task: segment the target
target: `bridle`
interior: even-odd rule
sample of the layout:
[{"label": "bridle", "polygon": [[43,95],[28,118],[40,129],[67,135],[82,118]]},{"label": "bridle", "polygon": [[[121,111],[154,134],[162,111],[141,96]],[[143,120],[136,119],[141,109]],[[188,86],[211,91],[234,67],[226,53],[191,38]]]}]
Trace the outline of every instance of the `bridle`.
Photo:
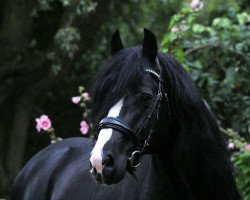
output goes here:
[{"label": "bridle", "polygon": [[[150,143],[151,137],[154,130],[155,123],[157,120],[158,122],[160,109],[162,105],[163,99],[165,100],[167,108],[167,112],[169,120],[171,120],[170,115],[171,115],[168,96],[164,89],[162,80],[161,75],[161,69],[159,74],[151,69],[145,69],[145,72],[148,73],[154,77],[158,82],[158,92],[147,116],[144,120],[138,131],[136,133],[130,126],[120,119],[112,117],[106,117],[101,120],[99,124],[99,131],[102,129],[107,128],[111,128],[117,130],[121,133],[129,137],[133,140],[136,145],[135,151],[133,151],[128,161],[128,171],[132,174],[139,165],[140,165],[141,157],[145,152]],[[142,143],[139,141],[138,136],[148,126],[150,126],[150,129],[146,138],[144,142]],[[160,66],[157,58],[156,63],[160,70]]]}]

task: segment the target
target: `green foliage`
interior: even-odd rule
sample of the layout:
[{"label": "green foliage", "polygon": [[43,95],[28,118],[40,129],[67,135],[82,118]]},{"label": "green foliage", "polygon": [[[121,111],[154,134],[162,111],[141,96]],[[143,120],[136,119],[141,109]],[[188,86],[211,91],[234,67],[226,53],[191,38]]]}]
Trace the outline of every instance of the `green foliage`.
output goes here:
[{"label": "green foliage", "polygon": [[72,58],[75,52],[79,49],[77,43],[80,41],[81,37],[79,32],[76,28],[72,27],[64,27],[66,28],[59,29],[55,36],[55,41],[56,43],[59,47],[62,52],[63,53],[69,57]]},{"label": "green foliage", "polygon": [[190,33],[193,22],[196,18],[198,16],[197,12],[194,11],[190,8],[184,8],[186,7],[182,8],[180,12],[172,17],[168,28],[168,31],[164,36],[161,44],[163,52],[167,52],[172,54],[176,56],[177,60],[178,60],[182,63],[186,60],[183,48],[182,47],[183,38],[186,38]]},{"label": "green foliage", "polygon": [[[93,0],[59,0],[63,6],[64,7],[74,6],[75,8],[76,13],[79,15],[85,15],[90,12],[95,10],[97,3],[92,1]],[[38,10],[44,10],[44,11],[48,10],[52,10],[54,8],[51,6],[53,2],[57,2],[57,0],[37,0],[38,2]]]},{"label": "green foliage", "polygon": [[[235,130],[239,131],[244,136],[249,137],[250,133],[250,109],[249,111],[250,99],[249,93],[250,91],[250,67],[249,69],[250,57],[249,49],[250,41],[250,30],[247,24],[250,20],[250,16],[243,12],[238,14],[233,18],[224,17],[214,19],[211,26],[204,26],[196,24],[192,27],[193,35],[189,40],[185,41],[188,48],[192,46],[192,49],[186,52],[191,55],[193,50],[196,54],[188,57],[191,73],[195,72],[198,76],[195,80],[201,89],[207,91],[207,98],[214,109],[219,110],[222,114],[219,118],[223,125],[231,127]],[[196,69],[192,68],[192,64],[197,58],[202,64],[202,69]],[[199,49],[203,49],[203,51],[199,51]]]},{"label": "green foliage", "polygon": [[39,10],[51,10],[52,8],[50,4],[54,1],[56,0],[37,0],[37,1],[39,5]]},{"label": "green foliage", "polygon": [[245,150],[240,156],[236,157],[235,161],[236,167],[237,165],[238,173],[241,175],[237,177],[237,181],[238,187],[242,193],[243,194],[241,194],[244,200],[250,200],[250,150]]},{"label": "green foliage", "polygon": [[[182,9],[181,13],[174,16],[168,29],[173,31],[173,27],[177,27],[179,31],[165,34],[162,44],[164,50],[175,55],[179,61],[183,63],[185,68],[190,72],[192,78],[197,84],[207,100],[214,110],[218,110],[222,114],[218,116],[223,127],[230,127],[239,132],[246,137],[250,137],[250,98],[249,94],[250,90],[250,52],[250,30],[247,24],[250,20],[250,15],[244,12],[240,13],[236,13],[234,17],[226,17],[216,18],[212,21],[210,26],[194,23],[194,19],[197,17],[197,13]],[[183,18],[187,19],[185,26],[183,23]]]},{"label": "green foliage", "polygon": [[239,154],[240,153],[244,151],[245,149],[245,145],[246,147],[247,143],[244,137],[240,136],[239,133],[230,128],[224,129],[225,128],[220,128],[221,132],[225,134],[228,140],[228,143],[230,143],[234,144],[233,150],[238,150],[233,154],[232,155],[233,159],[234,158],[238,156]]}]

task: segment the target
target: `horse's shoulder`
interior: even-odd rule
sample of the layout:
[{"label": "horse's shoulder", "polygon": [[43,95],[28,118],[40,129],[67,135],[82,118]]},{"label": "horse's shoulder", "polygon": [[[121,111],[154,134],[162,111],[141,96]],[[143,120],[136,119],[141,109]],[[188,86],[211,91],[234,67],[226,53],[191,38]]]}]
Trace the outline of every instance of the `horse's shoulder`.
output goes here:
[{"label": "horse's shoulder", "polygon": [[55,167],[59,164],[65,160],[71,160],[76,158],[77,156],[82,155],[82,156],[88,154],[88,156],[91,149],[92,149],[94,144],[92,139],[84,138],[67,138],[46,147],[40,151],[30,159],[24,167],[22,171],[29,171],[37,167],[39,170],[43,169],[43,165],[48,171],[48,168]]},{"label": "horse's shoulder", "polygon": [[36,194],[40,193],[46,193],[48,185],[53,182],[57,180],[60,174],[66,173],[70,169],[79,168],[80,164],[83,168],[89,160],[89,155],[92,148],[94,144],[92,139],[82,138],[68,138],[55,143],[48,146],[39,152],[30,159],[20,172],[16,178],[15,183],[13,186],[13,192],[22,194],[26,193],[35,194],[33,191],[33,188],[40,188]]},{"label": "horse's shoulder", "polygon": [[79,148],[85,147],[83,148],[93,147],[93,139],[88,138],[74,137],[75,138],[70,138],[64,139],[58,142],[52,144],[48,146],[41,151],[39,152],[43,152],[43,151],[47,152],[48,151],[52,151],[67,148]]},{"label": "horse's shoulder", "polygon": [[35,155],[32,158],[29,162],[33,160],[39,160],[43,158],[47,159],[49,157],[53,157],[57,155],[63,155],[65,151],[66,152],[70,150],[79,151],[83,151],[87,149],[92,148],[94,144],[92,139],[86,138],[68,138],[52,144],[46,147],[40,151]]}]

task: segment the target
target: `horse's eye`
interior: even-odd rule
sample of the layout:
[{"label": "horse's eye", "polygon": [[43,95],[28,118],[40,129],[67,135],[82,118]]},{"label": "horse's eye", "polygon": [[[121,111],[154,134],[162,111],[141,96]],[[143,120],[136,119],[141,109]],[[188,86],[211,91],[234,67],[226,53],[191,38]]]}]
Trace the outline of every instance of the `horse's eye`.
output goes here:
[{"label": "horse's eye", "polygon": [[140,101],[141,101],[145,103],[149,103],[152,99],[152,95],[145,93],[143,93],[140,97]]}]

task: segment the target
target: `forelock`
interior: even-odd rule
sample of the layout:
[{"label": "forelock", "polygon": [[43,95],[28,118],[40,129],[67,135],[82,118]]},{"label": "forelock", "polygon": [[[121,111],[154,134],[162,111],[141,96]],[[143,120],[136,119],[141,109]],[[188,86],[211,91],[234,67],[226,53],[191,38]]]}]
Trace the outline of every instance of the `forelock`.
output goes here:
[{"label": "forelock", "polygon": [[131,90],[137,87],[140,83],[145,74],[145,68],[148,68],[150,64],[145,58],[142,53],[142,47],[133,47],[131,48],[127,48],[114,55],[108,59],[100,69],[97,75],[96,80],[93,86],[91,94],[92,96],[91,122],[96,126],[103,117],[107,115],[109,109],[123,97],[127,94],[131,92]]}]

